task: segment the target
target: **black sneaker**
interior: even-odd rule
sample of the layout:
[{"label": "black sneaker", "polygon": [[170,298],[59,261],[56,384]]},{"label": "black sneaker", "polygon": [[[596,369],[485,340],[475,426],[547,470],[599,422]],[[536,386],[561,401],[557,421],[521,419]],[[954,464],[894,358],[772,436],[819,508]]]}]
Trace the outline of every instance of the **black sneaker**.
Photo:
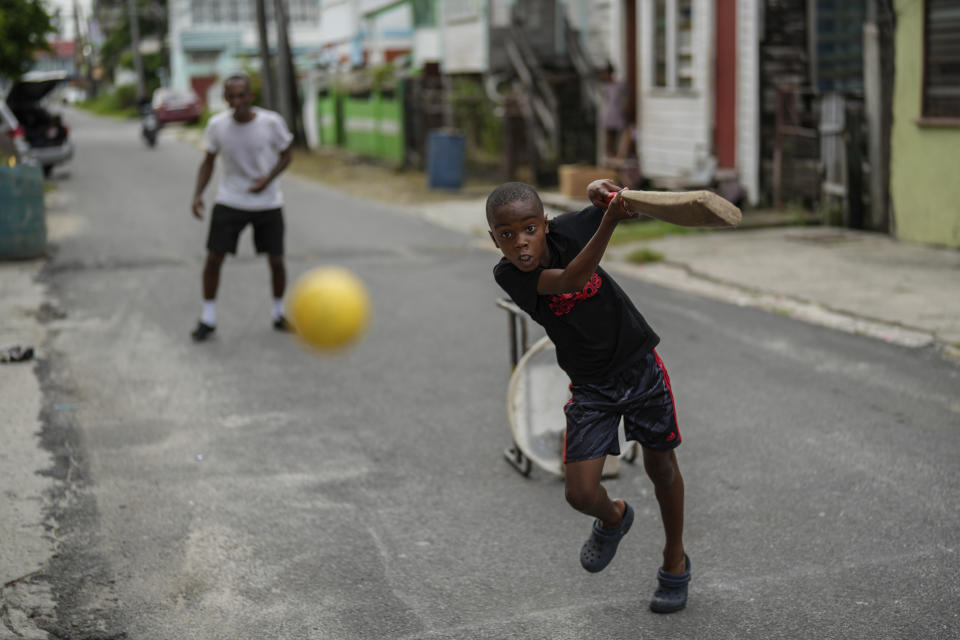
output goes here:
[{"label": "black sneaker", "polygon": [[201,321],[198,321],[196,328],[191,332],[191,336],[195,342],[201,342],[206,340],[215,332],[216,328]]},{"label": "black sneaker", "polygon": [[278,331],[285,332],[292,332],[292,327],[289,323],[284,316],[280,316],[273,321],[273,328]]}]

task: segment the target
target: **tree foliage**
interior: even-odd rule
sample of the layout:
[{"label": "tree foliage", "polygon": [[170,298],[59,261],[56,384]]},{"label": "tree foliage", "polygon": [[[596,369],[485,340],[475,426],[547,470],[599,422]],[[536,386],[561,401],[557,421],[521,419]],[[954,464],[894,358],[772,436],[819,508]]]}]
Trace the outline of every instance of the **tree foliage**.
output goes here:
[{"label": "tree foliage", "polygon": [[0,75],[14,80],[28,70],[36,52],[50,49],[45,37],[54,30],[51,18],[39,0],[0,0]]},{"label": "tree foliage", "polygon": [[[129,15],[126,2],[122,0],[102,0],[100,4],[101,8],[109,11],[113,18],[102,22],[106,37],[100,51],[101,62],[107,68],[112,70],[123,65],[122,57],[131,51],[131,35]],[[162,43],[165,39],[167,27],[166,22],[166,0],[137,0],[138,26],[141,39],[153,36],[158,37]]]}]

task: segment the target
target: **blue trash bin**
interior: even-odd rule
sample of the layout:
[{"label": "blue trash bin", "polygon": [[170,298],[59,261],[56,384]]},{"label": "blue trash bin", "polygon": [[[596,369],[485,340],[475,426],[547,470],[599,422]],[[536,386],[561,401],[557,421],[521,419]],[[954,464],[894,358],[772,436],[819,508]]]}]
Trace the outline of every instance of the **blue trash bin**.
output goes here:
[{"label": "blue trash bin", "polygon": [[464,135],[458,132],[447,130],[435,130],[428,134],[427,160],[428,170],[428,187],[442,189],[460,189],[463,183],[465,144]]},{"label": "blue trash bin", "polygon": [[18,165],[11,167],[0,167],[0,259],[26,259],[42,256],[45,252],[47,235],[45,221],[44,192],[44,182],[41,168],[37,166]]}]

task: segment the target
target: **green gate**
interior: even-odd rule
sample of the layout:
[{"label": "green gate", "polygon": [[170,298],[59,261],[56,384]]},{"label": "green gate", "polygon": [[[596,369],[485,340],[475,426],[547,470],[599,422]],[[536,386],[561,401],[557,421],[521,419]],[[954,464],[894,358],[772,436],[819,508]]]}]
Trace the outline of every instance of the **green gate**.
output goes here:
[{"label": "green gate", "polygon": [[366,94],[344,95],[322,92],[318,97],[317,117],[321,144],[327,146],[337,145],[359,155],[384,160],[396,166],[402,165],[404,161],[404,119],[402,94],[398,93],[385,93],[374,91]]},{"label": "green gate", "polygon": [[335,91],[322,90],[318,95],[317,104],[317,130],[319,134],[319,143],[323,146],[339,146],[343,145],[342,119],[340,111],[341,95]]}]

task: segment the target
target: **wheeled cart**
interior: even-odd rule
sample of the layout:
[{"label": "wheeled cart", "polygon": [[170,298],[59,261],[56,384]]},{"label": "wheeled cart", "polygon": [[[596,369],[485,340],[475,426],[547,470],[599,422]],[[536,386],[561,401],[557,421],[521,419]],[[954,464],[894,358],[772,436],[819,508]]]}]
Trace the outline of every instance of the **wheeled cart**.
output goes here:
[{"label": "wheeled cart", "polygon": [[[511,365],[511,377],[508,385],[506,409],[513,442],[504,452],[506,460],[522,475],[529,476],[534,465],[553,475],[564,476],[563,456],[566,421],[563,408],[570,396],[568,376],[557,364],[553,342],[545,335],[530,346],[526,313],[509,299],[499,298],[496,305],[508,312]],[[608,456],[603,472],[604,477],[618,476],[621,459],[631,463],[635,461],[640,447],[634,441],[625,446],[621,430],[621,457]]]}]

